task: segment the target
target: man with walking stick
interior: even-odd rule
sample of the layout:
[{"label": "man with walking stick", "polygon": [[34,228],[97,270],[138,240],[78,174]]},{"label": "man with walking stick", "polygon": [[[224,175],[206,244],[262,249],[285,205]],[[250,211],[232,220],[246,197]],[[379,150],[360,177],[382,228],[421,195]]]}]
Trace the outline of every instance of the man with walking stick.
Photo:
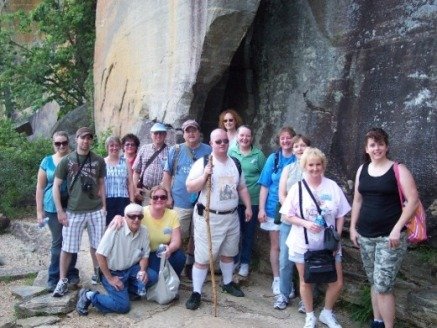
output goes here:
[{"label": "man with walking stick", "polygon": [[[212,150],[211,160],[205,165],[203,157],[194,163],[187,178],[186,184],[188,192],[201,192],[193,214],[195,250],[195,262],[192,273],[193,292],[185,304],[187,309],[195,310],[200,306],[202,287],[207,275],[209,262],[220,255],[220,268],[222,272],[223,283],[222,290],[236,297],[243,297],[244,295],[239,286],[233,282],[232,278],[234,262],[233,258],[238,252],[240,229],[237,208],[240,196],[246,208],[245,213],[247,222],[252,216],[250,197],[245,183],[244,176],[240,173],[239,164],[235,160],[227,155],[229,140],[225,130],[217,129],[211,132],[210,143]],[[211,236],[211,247],[209,247],[208,238],[209,232]],[[207,225],[205,218],[209,218],[209,225]],[[213,297],[217,292],[213,290]],[[209,178],[211,183],[206,184]],[[206,196],[210,193],[210,197]]]}]

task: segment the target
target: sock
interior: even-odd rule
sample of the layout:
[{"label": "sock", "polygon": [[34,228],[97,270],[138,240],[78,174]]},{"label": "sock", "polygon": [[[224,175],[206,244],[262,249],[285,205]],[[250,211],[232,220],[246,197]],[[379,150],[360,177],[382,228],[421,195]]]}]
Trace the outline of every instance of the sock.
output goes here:
[{"label": "sock", "polygon": [[274,277],[274,282],[279,282],[280,281],[280,277]]},{"label": "sock", "polygon": [[314,316],[314,311],[310,312],[307,312],[306,315],[308,317],[314,317],[315,315]]},{"label": "sock", "polygon": [[191,254],[186,254],[186,264],[191,265],[194,263],[194,256]]},{"label": "sock", "polygon": [[328,309],[324,308],[323,311],[324,312],[329,313],[327,314],[332,314],[332,309]]},{"label": "sock", "polygon": [[223,283],[225,285],[229,284],[232,280],[233,270],[234,262],[225,263],[225,262],[220,261],[220,268],[222,273]]},{"label": "sock", "polygon": [[202,291],[202,287],[206,278],[208,270],[206,269],[200,269],[193,265],[192,276],[193,291],[199,293],[200,295]]}]

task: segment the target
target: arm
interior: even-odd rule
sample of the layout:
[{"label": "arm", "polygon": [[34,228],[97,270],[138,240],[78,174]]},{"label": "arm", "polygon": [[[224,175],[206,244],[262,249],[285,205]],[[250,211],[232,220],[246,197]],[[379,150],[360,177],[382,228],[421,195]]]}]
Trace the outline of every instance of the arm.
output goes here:
[{"label": "arm", "polygon": [[191,193],[198,192],[202,190],[207,180],[208,176],[212,174],[212,168],[213,166],[210,160],[206,165],[203,170],[203,174],[196,178],[189,180],[186,181],[187,191]]},{"label": "arm", "polygon": [[166,248],[165,255],[167,259],[171,256],[171,254],[181,248],[182,240],[180,227],[172,229],[172,233],[170,243],[168,244]]},{"label": "arm", "polygon": [[140,259],[139,264],[140,268],[139,273],[141,273],[142,277],[142,282],[146,284],[148,280],[147,270],[148,264],[148,258],[141,258],[141,261]]},{"label": "arm", "polygon": [[41,223],[44,217],[44,210],[43,201],[44,193],[44,189],[47,183],[47,177],[45,171],[40,168],[39,168],[38,172],[37,181],[36,192],[35,197],[36,201],[37,219],[38,223]]},{"label": "arm", "polygon": [[107,258],[103,255],[99,253],[96,252],[96,257],[99,264],[99,267],[102,273],[108,281],[115,289],[119,291],[123,289],[124,288],[124,284],[123,283],[118,276],[113,276],[110,271],[108,267],[108,265]]},{"label": "arm", "polygon": [[127,179],[128,187],[128,192],[129,198],[131,203],[135,202],[135,198],[134,193],[135,193],[134,189],[132,172],[127,163],[126,168],[127,166],[128,176],[128,181]]},{"label": "arm", "polygon": [[161,183],[166,189],[168,192],[167,208],[168,206],[170,209],[173,205],[173,201],[171,191],[171,187],[172,177],[169,171],[164,171],[163,173],[163,177]]},{"label": "arm", "polygon": [[281,174],[279,185],[278,195],[279,197],[279,201],[282,205],[283,204],[287,195],[287,189],[286,189],[288,174],[289,170],[289,166],[287,165],[283,170]]},{"label": "arm", "polygon": [[56,208],[57,212],[58,220],[62,225],[67,226],[68,226],[68,223],[67,216],[63,208],[62,209],[61,200],[60,187],[62,183],[62,179],[56,177],[54,178],[53,187],[53,198]]},{"label": "arm", "polygon": [[261,185],[259,197],[259,208],[258,219],[261,223],[266,221],[266,219],[265,206],[268,193],[268,188],[262,185]]},{"label": "arm", "polygon": [[240,198],[245,206],[246,207],[245,212],[245,221],[247,222],[251,220],[253,214],[252,211],[250,196],[246,185],[238,190]]},{"label": "arm", "polygon": [[134,169],[133,176],[133,185],[134,195],[136,199],[143,199],[142,193],[142,189],[138,188],[137,185],[140,179],[140,173],[135,170]]},{"label": "arm", "polygon": [[103,177],[102,177],[98,179],[99,187],[99,193],[102,204],[102,209],[105,213],[105,217],[106,215],[106,196],[105,181]]},{"label": "arm", "polygon": [[355,180],[354,194],[354,198],[353,200],[351,216],[350,229],[350,238],[353,243],[355,247],[359,247],[358,240],[359,235],[357,231],[356,230],[356,226],[361,208],[362,204],[362,196],[358,190],[359,184],[359,177],[361,173],[362,167],[361,165],[357,172]]},{"label": "arm", "polygon": [[291,223],[292,225],[296,225],[301,226],[307,229],[309,232],[314,233],[319,233],[322,229],[321,227],[313,222],[308,220],[302,219],[296,216],[287,216],[286,219],[286,221]]}]

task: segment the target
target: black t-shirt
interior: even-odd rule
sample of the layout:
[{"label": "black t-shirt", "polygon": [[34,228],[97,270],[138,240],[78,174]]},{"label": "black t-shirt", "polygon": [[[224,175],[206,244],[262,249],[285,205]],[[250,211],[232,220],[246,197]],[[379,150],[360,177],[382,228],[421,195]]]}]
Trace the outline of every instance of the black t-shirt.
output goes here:
[{"label": "black t-shirt", "polygon": [[399,219],[402,213],[402,209],[398,191],[396,178],[394,172],[393,166],[383,175],[376,177],[370,176],[368,172],[369,162],[363,165],[359,180],[359,185],[358,190],[362,196],[362,204],[357,225],[358,233],[364,237],[373,237],[388,236],[396,223]]}]

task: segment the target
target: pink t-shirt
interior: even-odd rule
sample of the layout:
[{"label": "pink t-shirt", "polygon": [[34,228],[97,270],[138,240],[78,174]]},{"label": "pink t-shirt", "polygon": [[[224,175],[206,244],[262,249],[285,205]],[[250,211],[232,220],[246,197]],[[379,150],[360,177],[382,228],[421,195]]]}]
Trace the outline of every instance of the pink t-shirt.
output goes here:
[{"label": "pink t-shirt", "polygon": [[[342,190],[333,180],[323,177],[321,183],[316,190],[310,188],[314,196],[318,202],[321,209],[325,212],[324,217],[328,226],[335,226],[335,220],[344,216],[351,210],[351,208]],[[308,229],[307,232],[309,246],[305,244],[304,230],[303,226],[293,225],[287,239],[286,243],[289,248],[289,254],[292,255],[293,253],[304,254],[307,249],[314,250],[318,250],[323,249],[323,244],[324,230],[318,233],[311,233]],[[301,217],[299,205],[299,193],[298,182],[291,187],[288,193],[280,212],[287,216],[294,216]],[[302,206],[305,220],[315,221],[317,214],[317,207],[303,184],[302,185]]]}]

